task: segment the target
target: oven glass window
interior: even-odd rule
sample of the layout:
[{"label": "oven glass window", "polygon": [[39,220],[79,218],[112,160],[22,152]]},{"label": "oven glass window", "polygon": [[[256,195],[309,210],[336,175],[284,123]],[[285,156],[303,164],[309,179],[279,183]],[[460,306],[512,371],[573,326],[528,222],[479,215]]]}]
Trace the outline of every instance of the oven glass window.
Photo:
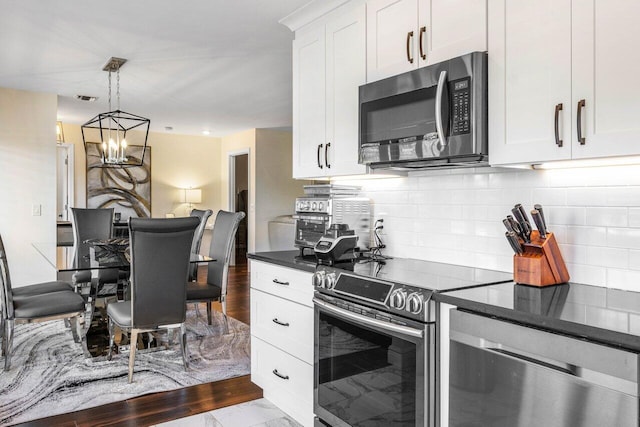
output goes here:
[{"label": "oven glass window", "polygon": [[352,426],[416,426],[416,383],[418,375],[416,368],[416,344],[379,332],[375,332],[320,312],[319,316],[318,377],[318,403],[325,410]]},{"label": "oven glass window", "polygon": [[324,234],[326,230],[326,221],[306,220],[300,219],[297,220],[296,233],[296,240],[303,242],[309,242],[316,243]]}]

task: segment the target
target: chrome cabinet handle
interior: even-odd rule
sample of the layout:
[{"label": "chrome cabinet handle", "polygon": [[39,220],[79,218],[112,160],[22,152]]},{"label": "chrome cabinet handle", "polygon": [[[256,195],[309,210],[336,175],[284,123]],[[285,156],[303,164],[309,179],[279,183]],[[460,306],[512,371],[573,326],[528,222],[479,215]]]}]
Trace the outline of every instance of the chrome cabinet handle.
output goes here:
[{"label": "chrome cabinet handle", "polygon": [[410,337],[422,339],[424,336],[424,331],[407,326],[399,325],[380,320],[356,313],[334,306],[316,298],[313,298],[313,302],[316,306],[325,311],[345,319],[357,322],[360,324],[380,329],[388,332]]},{"label": "chrome cabinet handle", "polygon": [[406,45],[406,49],[407,59],[409,63],[413,64],[414,60],[412,56],[411,57],[410,44],[413,37],[414,33],[415,32],[411,31],[407,33]]},{"label": "chrome cabinet handle", "polygon": [[583,99],[578,102],[577,107],[577,138],[580,145],[585,145],[587,139],[583,137],[582,132],[582,111],[585,106],[585,100]]},{"label": "chrome cabinet handle", "polygon": [[290,283],[288,282],[284,282],[280,281],[277,279],[273,279],[273,283],[285,286],[289,286]]},{"label": "chrome cabinet handle", "polygon": [[287,375],[283,375],[278,372],[277,369],[272,370],[273,374],[280,378],[284,380],[289,380],[289,376]]},{"label": "chrome cabinet handle", "polygon": [[290,325],[289,323],[285,323],[281,322],[276,318],[275,318],[271,320],[273,321],[273,322],[277,324],[285,327],[289,327]]},{"label": "chrome cabinet handle", "polygon": [[559,117],[560,111],[564,110],[563,109],[563,105],[564,104],[560,103],[555,106],[555,116],[554,120],[555,138],[556,144],[559,148],[563,146],[563,142],[560,138],[559,133]]},{"label": "chrome cabinet handle", "polygon": [[317,164],[320,169],[324,168],[323,167],[320,160],[320,155],[322,148],[323,144],[319,144],[317,150]]},{"label": "chrome cabinet handle", "polygon": [[325,160],[325,164],[327,168],[331,168],[331,166],[329,162],[328,161],[328,150],[331,145],[331,144],[329,141],[325,146],[325,154],[324,152]]},{"label": "chrome cabinet handle", "polygon": [[424,26],[420,28],[419,41],[419,47],[420,55],[423,60],[426,60],[426,53],[424,52],[423,45],[423,40],[424,36],[426,33],[426,26]]}]

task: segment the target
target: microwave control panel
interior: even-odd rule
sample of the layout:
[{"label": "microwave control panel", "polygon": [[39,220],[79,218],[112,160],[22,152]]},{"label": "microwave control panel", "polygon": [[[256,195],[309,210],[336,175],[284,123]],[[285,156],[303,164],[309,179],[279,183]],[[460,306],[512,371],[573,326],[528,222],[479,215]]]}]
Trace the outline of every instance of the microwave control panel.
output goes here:
[{"label": "microwave control panel", "polygon": [[470,77],[461,79],[451,82],[452,90],[452,125],[451,134],[455,136],[456,135],[468,134],[471,130],[470,117],[470,100]]}]

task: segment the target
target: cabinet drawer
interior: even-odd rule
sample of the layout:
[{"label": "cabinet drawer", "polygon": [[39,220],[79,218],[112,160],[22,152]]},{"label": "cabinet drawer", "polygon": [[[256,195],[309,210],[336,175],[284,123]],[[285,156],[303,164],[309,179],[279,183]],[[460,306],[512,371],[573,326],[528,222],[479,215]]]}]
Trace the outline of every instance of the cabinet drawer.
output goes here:
[{"label": "cabinet drawer", "polygon": [[314,291],[311,278],[312,273],[252,260],[251,263],[251,287],[307,306],[312,307],[312,300]]},{"label": "cabinet drawer", "polygon": [[313,369],[312,365],[305,363],[283,351],[253,336],[251,344],[251,369],[252,381],[263,389],[264,397],[273,403],[305,426],[311,426],[313,418]]},{"label": "cabinet drawer", "polygon": [[310,364],[313,363],[313,309],[309,307],[296,303],[257,290],[251,289],[251,316],[252,334],[261,339],[281,349]]}]

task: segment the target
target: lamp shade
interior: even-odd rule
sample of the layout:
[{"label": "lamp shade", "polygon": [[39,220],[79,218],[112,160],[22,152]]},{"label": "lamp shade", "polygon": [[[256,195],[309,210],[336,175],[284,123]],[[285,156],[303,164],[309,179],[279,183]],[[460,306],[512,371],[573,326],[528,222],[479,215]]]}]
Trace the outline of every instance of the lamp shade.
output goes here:
[{"label": "lamp shade", "polygon": [[185,203],[201,203],[202,197],[202,193],[201,189],[185,189],[184,200]]}]

